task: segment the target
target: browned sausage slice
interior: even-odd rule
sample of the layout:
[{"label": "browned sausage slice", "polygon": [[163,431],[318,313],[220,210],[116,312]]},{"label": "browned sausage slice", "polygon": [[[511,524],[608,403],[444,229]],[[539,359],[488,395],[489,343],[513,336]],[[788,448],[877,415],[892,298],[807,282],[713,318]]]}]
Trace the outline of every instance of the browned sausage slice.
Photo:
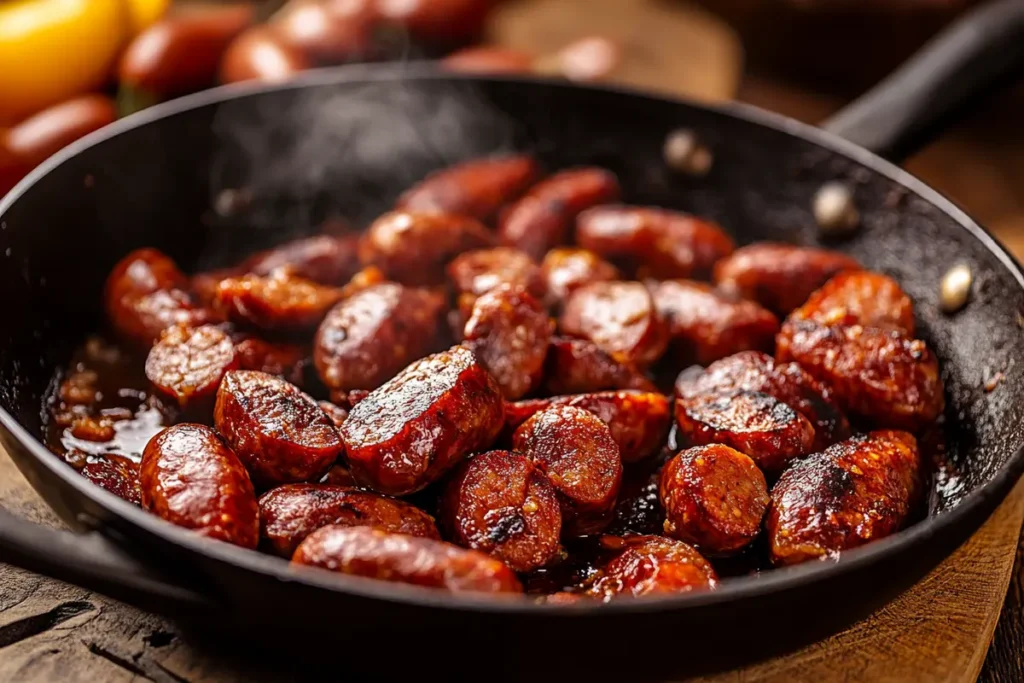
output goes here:
[{"label": "browned sausage slice", "polygon": [[336,428],[340,428],[341,424],[347,419],[348,413],[347,409],[327,401],[319,401],[318,404],[335,426]]},{"label": "browned sausage slice", "polygon": [[456,214],[400,211],[395,211],[379,217],[367,230],[360,245],[360,258],[364,265],[375,265],[390,279],[410,286],[422,286],[442,284],[445,278],[445,267],[450,261],[463,252],[492,246],[495,240],[483,225],[473,218]]},{"label": "browned sausage slice", "polygon": [[619,448],[623,463],[637,462],[656,454],[665,442],[672,420],[668,399],[661,393],[625,390],[527,400],[506,404],[506,423],[510,429],[515,429],[535,414],[552,407],[570,406],[586,410],[594,414],[608,425],[613,439]]},{"label": "browned sausage slice", "polygon": [[396,207],[401,210],[449,213],[468,215],[484,222],[496,215],[500,208],[517,198],[539,175],[539,167],[531,157],[524,155],[507,156],[470,160],[430,174],[422,181],[405,192],[400,198]]},{"label": "browned sausage slice", "polygon": [[302,384],[302,369],[309,356],[308,348],[295,344],[268,341],[255,337],[245,337],[235,343],[235,352],[239,362],[239,369],[258,371],[280,376],[294,384]]},{"label": "browned sausage slice", "polygon": [[574,290],[584,285],[596,282],[622,280],[622,274],[615,266],[604,260],[597,254],[587,249],[565,247],[548,250],[541,264],[542,277],[551,303],[562,304]]},{"label": "browned sausage slice", "polygon": [[516,451],[526,454],[548,477],[557,492],[561,504],[565,532],[572,535],[581,535],[600,531],[609,523],[622,478],[622,463],[617,445],[613,439],[607,425],[589,411],[569,406],[559,406],[537,413],[518,428],[513,435],[513,445]]},{"label": "browned sausage slice", "polygon": [[220,327],[207,325],[196,328],[180,325],[175,325],[165,330],[160,339],[151,349],[145,363],[146,376],[161,394],[172,399],[183,409],[205,403],[208,409],[212,405],[212,400],[225,374],[240,366],[232,340]]},{"label": "browned sausage slice", "polygon": [[381,492],[398,495],[414,492],[434,481],[469,453],[486,448],[494,441],[502,427],[504,419],[504,405],[500,389],[494,380],[483,368],[472,351],[463,347],[454,347],[448,351],[430,356],[415,362],[354,406],[340,430],[353,474],[359,481]]},{"label": "browned sausage slice", "polygon": [[613,281],[592,283],[576,289],[566,302],[558,322],[559,330],[564,334],[590,340],[617,361],[644,368],[657,360],[666,349],[668,341],[668,331],[663,320],[656,309],[650,293],[642,283],[633,281]]},{"label": "browned sausage slice", "polygon": [[615,262],[630,266],[640,278],[649,277],[657,279],[678,278],[707,278],[717,261],[733,252],[734,243],[716,224],[687,214],[654,207],[600,206],[584,211],[579,217],[576,229],[576,240],[579,245]]},{"label": "browned sausage slice", "polygon": [[341,236],[320,235],[294,240],[265,251],[255,254],[244,261],[238,269],[243,273],[250,273],[260,276],[268,276],[278,269],[286,268],[295,276],[324,285],[344,285],[360,268],[357,249],[359,237],[355,234]]},{"label": "browned sausage slice", "polygon": [[262,495],[258,500],[260,515],[262,540],[275,554],[290,558],[300,543],[317,529],[330,525],[355,526],[372,526],[387,531],[429,538],[440,539],[433,517],[412,505],[389,497],[345,487],[317,484],[291,484],[275,488]]},{"label": "browned sausage slice", "polygon": [[531,571],[549,563],[559,555],[562,515],[555,491],[545,474],[525,455],[504,451],[491,451],[473,457],[460,466],[447,486],[441,502],[440,521],[451,539],[459,545],[497,557],[517,572]]},{"label": "browned sausage slice", "polygon": [[877,431],[836,444],[825,451],[809,456],[786,471],[771,490],[771,506],[764,524],[769,538],[772,561],[778,565],[789,565],[816,559],[834,558],[840,553],[894,533],[906,520],[921,488],[921,460],[916,440],[908,433],[896,431]]},{"label": "browned sausage slice", "polygon": [[654,384],[632,365],[618,362],[591,341],[558,336],[554,336],[551,340],[544,370],[544,391],[553,395],[577,394],[616,389],[633,389],[645,391],[656,391]]},{"label": "browned sausage slice", "polygon": [[910,337],[914,337],[915,327],[913,304],[896,281],[882,274],[868,271],[842,272],[835,276],[810,295],[806,302],[789,316],[789,320],[809,320],[825,325],[859,325],[898,331]]},{"label": "browned sausage slice", "polygon": [[721,294],[705,283],[683,280],[669,280],[652,285],[651,289],[656,308],[667,324],[672,343],[671,355],[679,366],[694,364],[707,365],[717,360],[744,350],[772,351],[774,338],[779,329],[779,321],[770,311],[751,301],[736,299]]},{"label": "browned sausage slice", "polygon": [[443,302],[429,292],[392,283],[384,283],[369,287],[340,302],[327,315],[316,333],[313,357],[319,375],[325,386],[332,391],[347,391],[355,389],[375,389],[399,372],[405,366],[426,354],[434,344],[438,333],[439,315]]},{"label": "browned sausage slice", "polygon": [[710,590],[717,587],[718,578],[711,564],[692,547],[681,541],[655,536],[636,536],[624,539],[625,549],[599,572],[587,592],[591,595],[606,601],[622,596],[635,596],[689,592],[696,590]]},{"label": "browned sausage slice", "polygon": [[93,483],[121,498],[136,505],[141,505],[140,468],[139,464],[125,457],[111,453],[97,457],[83,467],[80,472],[84,477]]},{"label": "browned sausage slice", "polygon": [[805,302],[811,293],[840,271],[859,270],[860,266],[856,260],[842,253],[817,248],[765,242],[760,242],[739,248],[730,256],[718,262],[715,267],[714,280],[719,289],[730,295],[756,301],[779,315],[785,315]]},{"label": "browned sausage slice", "polygon": [[392,533],[370,527],[327,526],[313,533],[300,544],[291,561],[295,564],[318,567],[336,572],[457,592],[519,593],[523,590],[514,573],[502,562],[485,554],[460,548],[442,541]]},{"label": "browned sausage slice", "polygon": [[465,345],[474,351],[483,367],[494,377],[507,400],[515,400],[528,393],[540,383],[553,327],[553,323],[543,305],[523,288],[510,285],[503,285],[478,297],[472,309],[472,314],[465,326],[463,337]]},{"label": "browned sausage slice", "polygon": [[580,212],[590,207],[617,200],[620,194],[618,179],[611,172],[597,168],[579,168],[563,171],[539,183],[529,190],[525,196],[513,205],[500,221],[499,231],[502,243],[521,249],[535,259],[541,259],[549,249],[567,243],[572,223]]},{"label": "browned sausage slice", "polygon": [[244,467],[231,449],[224,445],[212,429],[203,425],[184,423],[163,430],[149,441],[144,450],[140,474],[142,505],[149,511],[172,523],[195,531],[202,535],[248,548],[256,548],[259,536],[258,509],[252,483]]},{"label": "browned sausage slice", "polygon": [[666,535],[692,544],[702,552],[711,555],[725,555],[737,552],[749,544],[758,534],[769,499],[765,477],[750,457],[725,445],[713,444],[682,451],[666,463],[661,474],[659,487],[660,499],[666,514],[664,529]]},{"label": "browned sausage slice", "polygon": [[546,293],[545,284],[539,267],[530,256],[519,250],[507,247],[496,247],[491,249],[477,250],[464,253],[455,258],[447,267],[448,276],[457,294],[466,294],[474,298],[505,284],[521,286],[536,298],[543,300]]},{"label": "browned sausage slice", "polygon": [[345,452],[335,426],[315,401],[296,387],[276,376],[253,371],[232,371],[226,375],[219,388],[214,413],[215,426],[246,466],[258,487],[265,488],[279,484],[317,480]]},{"label": "browned sausage slice", "polygon": [[334,304],[342,298],[344,292],[337,288],[324,286],[293,275],[286,269],[280,269],[265,277],[250,275],[223,279],[218,283],[213,302],[214,308],[233,322],[263,330],[289,332],[305,331],[316,327]]}]

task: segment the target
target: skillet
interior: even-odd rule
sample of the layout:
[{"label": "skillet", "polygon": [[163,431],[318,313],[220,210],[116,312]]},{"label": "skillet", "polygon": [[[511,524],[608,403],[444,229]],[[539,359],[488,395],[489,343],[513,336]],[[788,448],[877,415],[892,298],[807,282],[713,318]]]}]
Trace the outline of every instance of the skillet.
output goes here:
[{"label": "skillet", "polygon": [[[335,678],[354,672],[379,677],[544,678],[566,674],[637,679],[705,673],[779,654],[835,632],[874,611],[918,580],[972,534],[1010,491],[1024,467],[1024,274],[1002,246],[954,204],[878,155],[902,159],[981,95],[1018,77],[1024,64],[1024,1],[1000,0],[972,12],[889,79],[819,129],[740,105],[709,107],[624,90],[534,79],[443,76],[428,66],[352,67],[315,72],[290,84],[225,87],[154,107],[77,142],[35,170],[0,203],[0,290],[4,293],[5,319],[0,331],[0,439],[28,480],[76,534],[47,529],[0,511],[0,560],[72,582],[173,618],[212,642],[241,644],[247,653],[282,654],[287,667],[315,664]],[[595,163],[618,173],[626,201],[686,210],[716,220],[741,243],[768,239],[808,244],[821,242],[809,208],[822,183],[839,179],[853,187],[863,226],[852,238],[827,245],[852,254],[867,266],[895,276],[916,303],[918,327],[940,359],[947,394],[948,462],[932,476],[926,518],[899,533],[826,563],[815,563],[730,581],[715,592],[570,607],[449,595],[401,585],[290,568],[284,561],[193,536],[90,484],[42,446],[44,399],[75,346],[102,324],[100,292],[109,268],[130,249],[154,245],[190,268],[207,268],[261,246],[312,231],[325,218],[340,214],[361,225],[390,206],[399,192],[431,170],[459,160],[509,150],[532,150],[549,169]],[[714,167],[702,180],[672,175],[660,160],[665,134],[679,127],[692,128],[715,153]],[[968,263],[976,276],[972,302],[953,317],[938,312],[938,286],[943,273],[955,263]],[[246,188],[250,203],[230,202],[224,191]]]}]

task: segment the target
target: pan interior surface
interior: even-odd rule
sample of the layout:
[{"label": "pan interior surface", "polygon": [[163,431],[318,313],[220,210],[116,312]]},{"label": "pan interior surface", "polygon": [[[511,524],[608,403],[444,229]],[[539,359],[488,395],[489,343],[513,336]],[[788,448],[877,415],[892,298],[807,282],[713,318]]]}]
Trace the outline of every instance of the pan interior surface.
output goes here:
[{"label": "pan interior surface", "polygon": [[[400,192],[432,170],[469,158],[510,151],[532,151],[548,169],[599,164],[620,176],[625,202],[685,210],[717,221],[740,244],[763,240],[827,246],[851,254],[867,266],[896,277],[914,301],[921,334],[939,356],[947,394],[946,451],[935,468],[928,506],[930,516],[951,510],[992,478],[1024,444],[1024,376],[1015,359],[1024,356],[1024,292],[1012,262],[959,212],[902,183],[898,173],[873,171],[868,155],[859,161],[790,132],[733,114],[612,90],[581,88],[560,83],[436,78],[354,79],[339,77],[229,97],[223,92],[209,93],[155,121],[141,125],[126,121],[34,175],[35,182],[7,200],[0,218],[0,290],[6,294],[7,317],[0,331],[0,405],[34,436],[41,437],[43,401],[57,368],[66,364],[73,348],[102,326],[101,297],[104,279],[115,262],[131,249],[148,245],[167,252],[189,270],[223,265],[252,250],[315,231],[324,220],[339,216],[359,227],[388,209]],[[809,208],[820,184],[838,178],[853,186],[863,227],[846,241],[822,243]],[[680,127],[693,129],[714,152],[714,166],[705,178],[675,175],[660,160],[665,134]],[[938,310],[939,282],[947,268],[966,262],[976,277],[971,301],[963,311],[949,317]]]}]

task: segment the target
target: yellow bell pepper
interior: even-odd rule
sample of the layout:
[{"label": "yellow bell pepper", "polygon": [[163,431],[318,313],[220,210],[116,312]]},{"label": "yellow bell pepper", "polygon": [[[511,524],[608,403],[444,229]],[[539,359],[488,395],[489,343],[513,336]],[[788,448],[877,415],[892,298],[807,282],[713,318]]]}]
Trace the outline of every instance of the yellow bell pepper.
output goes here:
[{"label": "yellow bell pepper", "polygon": [[160,19],[166,12],[171,0],[127,0],[128,9],[130,15],[132,35],[136,35]]},{"label": "yellow bell pepper", "polygon": [[113,65],[131,30],[131,16],[125,0],[14,0],[0,3],[0,125],[8,125],[39,110],[104,85],[111,76]]}]

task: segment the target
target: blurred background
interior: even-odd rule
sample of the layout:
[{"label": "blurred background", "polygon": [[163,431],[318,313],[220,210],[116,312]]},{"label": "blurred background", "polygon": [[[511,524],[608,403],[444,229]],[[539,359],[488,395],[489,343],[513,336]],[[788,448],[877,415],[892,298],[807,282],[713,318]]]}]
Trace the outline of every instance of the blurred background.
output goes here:
[{"label": "blurred background", "polygon": [[[0,195],[60,147],[120,117],[166,100],[220,84],[248,80],[281,81],[309,69],[352,62],[436,59],[440,68],[462,71],[535,73],[575,80],[614,82],[712,102],[742,100],[810,122],[818,122],[881,78],[971,4],[973,0],[513,0],[266,0],[249,2],[201,0],[0,0]],[[1024,89],[1019,88],[978,106],[973,116],[908,163],[910,169],[966,207],[1016,249],[1024,250],[1024,138],[1019,123],[1024,117]]]}]

